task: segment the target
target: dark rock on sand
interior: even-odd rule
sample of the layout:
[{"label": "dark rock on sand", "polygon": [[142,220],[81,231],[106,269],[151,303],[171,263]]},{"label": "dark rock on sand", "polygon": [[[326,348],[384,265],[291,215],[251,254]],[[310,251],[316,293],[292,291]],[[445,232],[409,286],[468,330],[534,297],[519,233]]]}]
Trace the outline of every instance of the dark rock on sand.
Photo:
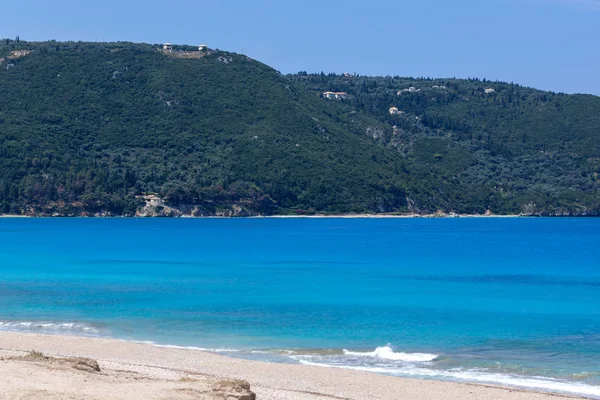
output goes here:
[{"label": "dark rock on sand", "polygon": [[216,383],[213,387],[213,392],[221,397],[226,400],[256,400],[256,395],[250,389],[250,385],[248,382],[240,380],[224,380]]},{"label": "dark rock on sand", "polygon": [[69,360],[72,362],[72,367],[79,370],[90,372],[100,372],[101,370],[97,361],[87,358],[74,358]]}]

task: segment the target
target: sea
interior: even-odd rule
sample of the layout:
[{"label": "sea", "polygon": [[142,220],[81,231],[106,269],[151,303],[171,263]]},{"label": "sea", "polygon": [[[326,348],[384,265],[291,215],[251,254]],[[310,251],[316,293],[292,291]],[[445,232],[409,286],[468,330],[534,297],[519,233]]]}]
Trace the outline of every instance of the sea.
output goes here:
[{"label": "sea", "polygon": [[115,338],[163,346],[201,349],[239,358],[350,369],[404,377],[504,385],[574,394],[600,399],[600,218],[390,218],[354,219],[350,218],[148,219],[39,218],[23,219],[1,218],[0,223],[0,330]]}]

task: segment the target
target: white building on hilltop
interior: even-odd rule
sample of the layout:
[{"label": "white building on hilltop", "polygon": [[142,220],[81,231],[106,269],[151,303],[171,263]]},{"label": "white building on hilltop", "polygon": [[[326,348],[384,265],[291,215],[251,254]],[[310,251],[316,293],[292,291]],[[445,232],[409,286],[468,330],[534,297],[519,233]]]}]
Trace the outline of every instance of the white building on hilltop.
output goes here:
[{"label": "white building on hilltop", "polygon": [[405,112],[401,111],[396,107],[393,107],[389,108],[389,114],[393,116],[398,115],[400,115],[404,113]]},{"label": "white building on hilltop", "polygon": [[328,99],[343,100],[347,99],[348,95],[347,93],[343,92],[335,92],[327,91],[329,92],[325,92],[322,94],[324,98]]},{"label": "white building on hilltop", "polygon": [[404,93],[416,93],[421,91],[421,89],[417,89],[416,87],[411,87],[407,88],[397,92],[398,97]]},{"label": "white building on hilltop", "polygon": [[172,44],[170,43],[165,43],[163,46],[163,50],[168,51],[172,51],[173,49]]}]

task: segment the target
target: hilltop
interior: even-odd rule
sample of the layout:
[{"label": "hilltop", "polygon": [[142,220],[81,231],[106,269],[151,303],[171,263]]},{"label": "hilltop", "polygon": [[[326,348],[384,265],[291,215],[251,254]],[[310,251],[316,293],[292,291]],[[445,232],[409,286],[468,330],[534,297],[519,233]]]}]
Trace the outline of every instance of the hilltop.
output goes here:
[{"label": "hilltop", "polygon": [[[1,41],[0,46],[0,189],[0,213],[36,215],[253,215],[331,213],[430,213],[437,212],[518,214],[589,215],[600,214],[600,97],[579,95],[573,96],[538,91],[512,84],[474,80],[432,80],[404,78],[298,74],[285,76],[268,66],[246,56],[208,48],[177,46],[165,51],[162,45],[121,43],[45,42]],[[327,100],[321,94],[326,91],[347,92],[345,100]]]}]

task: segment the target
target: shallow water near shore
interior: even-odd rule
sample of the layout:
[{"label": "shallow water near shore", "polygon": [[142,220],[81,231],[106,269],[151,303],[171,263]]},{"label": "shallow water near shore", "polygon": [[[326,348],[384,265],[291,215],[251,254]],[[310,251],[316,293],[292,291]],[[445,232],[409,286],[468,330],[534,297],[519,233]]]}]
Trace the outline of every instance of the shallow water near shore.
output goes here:
[{"label": "shallow water near shore", "polygon": [[356,369],[401,376],[504,384],[574,393],[600,398],[600,219],[497,219],[453,219],[0,219],[0,330],[107,337],[205,349],[243,358]]}]

